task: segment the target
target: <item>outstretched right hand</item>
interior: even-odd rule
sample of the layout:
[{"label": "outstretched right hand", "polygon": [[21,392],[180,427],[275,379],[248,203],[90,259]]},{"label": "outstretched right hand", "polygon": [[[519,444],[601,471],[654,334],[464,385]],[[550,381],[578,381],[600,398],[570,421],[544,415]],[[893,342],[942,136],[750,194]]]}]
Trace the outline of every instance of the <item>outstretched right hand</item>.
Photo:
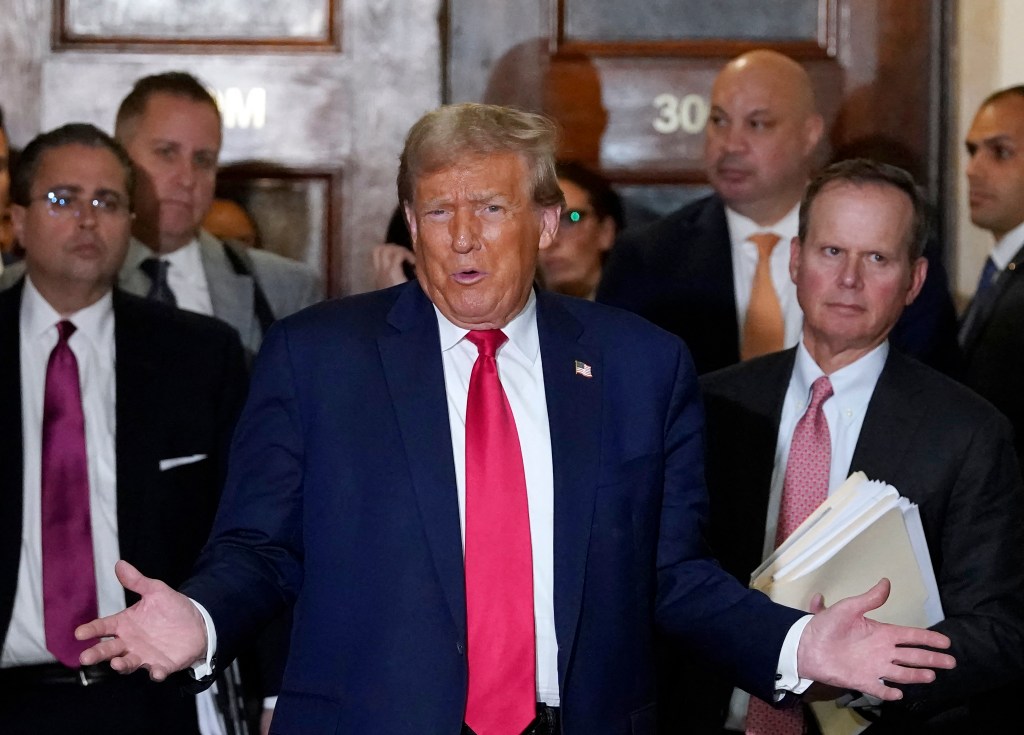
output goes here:
[{"label": "outstretched right hand", "polygon": [[99,642],[81,653],[80,662],[85,666],[109,660],[113,669],[121,674],[129,674],[141,668],[148,670],[151,680],[162,681],[172,673],[185,669],[206,655],[207,643],[206,627],[199,611],[189,599],[158,580],[146,577],[128,562],[121,560],[115,566],[115,573],[123,587],[140,595],[141,600],[125,610],[81,625],[74,632],[78,640],[102,638]]}]

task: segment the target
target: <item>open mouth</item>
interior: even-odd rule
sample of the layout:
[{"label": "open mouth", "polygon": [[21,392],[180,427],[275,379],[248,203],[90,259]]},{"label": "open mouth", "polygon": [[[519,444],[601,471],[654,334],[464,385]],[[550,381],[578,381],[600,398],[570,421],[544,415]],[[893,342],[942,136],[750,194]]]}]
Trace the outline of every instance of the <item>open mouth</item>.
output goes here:
[{"label": "open mouth", "polygon": [[474,269],[463,269],[452,274],[452,278],[458,283],[465,285],[471,285],[483,279],[486,274],[484,272]]}]

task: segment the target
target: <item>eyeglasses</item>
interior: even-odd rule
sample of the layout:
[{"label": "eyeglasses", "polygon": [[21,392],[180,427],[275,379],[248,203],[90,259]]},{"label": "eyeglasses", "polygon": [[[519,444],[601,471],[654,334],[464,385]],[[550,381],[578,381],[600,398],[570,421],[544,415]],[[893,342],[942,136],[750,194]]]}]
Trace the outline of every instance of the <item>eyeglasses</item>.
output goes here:
[{"label": "eyeglasses", "polygon": [[51,191],[30,200],[30,204],[36,202],[45,202],[48,214],[55,217],[70,218],[80,218],[87,207],[91,207],[94,214],[112,217],[117,217],[129,214],[127,203],[116,193],[101,194],[90,199],[80,197],[77,193],[62,191]]},{"label": "eyeglasses", "polygon": [[560,229],[570,230],[577,226],[587,218],[593,216],[594,212],[592,209],[565,209],[560,216]]}]

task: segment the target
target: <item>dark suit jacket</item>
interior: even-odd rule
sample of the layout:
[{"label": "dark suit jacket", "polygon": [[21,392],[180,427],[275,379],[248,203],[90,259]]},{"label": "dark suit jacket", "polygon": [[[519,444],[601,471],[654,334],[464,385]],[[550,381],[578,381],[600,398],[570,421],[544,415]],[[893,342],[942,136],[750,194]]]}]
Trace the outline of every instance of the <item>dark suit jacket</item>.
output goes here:
[{"label": "dark suit jacket", "polygon": [[[463,552],[436,314],[416,281],[394,288],[312,307],[272,327],[254,367],[251,392],[233,444],[229,476],[213,536],[194,577],[181,588],[208,608],[218,629],[219,659],[279,606],[297,597],[291,652],[274,722],[276,732],[415,733],[459,733],[464,713],[467,678]],[[798,614],[746,591],[706,556],[702,533],[705,505],[701,411],[692,364],[682,343],[630,314],[548,293],[537,293],[537,316],[554,465],[554,604],[564,728],[566,735],[653,734],[656,715],[651,643],[656,622],[723,665],[755,692],[769,697],[781,642]],[[592,379],[573,373],[576,359],[593,366]]]},{"label": "dark suit jacket", "polygon": [[[933,685],[906,687],[903,703],[886,708],[883,720],[896,732],[941,731],[940,726],[963,732],[1012,731],[1013,694],[996,703],[979,704],[987,695],[1024,673],[1024,494],[1006,420],[986,402],[953,381],[891,350],[867,411],[849,471],[864,471],[869,478],[889,482],[919,507],[946,619],[934,627],[950,636],[958,666],[951,672],[939,672]],[[706,376],[701,380],[707,414],[708,448],[707,475],[711,505],[710,542],[727,570],[746,583],[761,560],[770,483],[782,406],[794,363],[795,350],[786,350]]]},{"label": "dark suit jacket", "polygon": [[[113,296],[116,361],[116,453],[118,538],[121,556],[135,565],[145,574],[178,584],[187,576],[210,531],[225,471],[230,435],[244,396],[247,382],[240,342],[233,330],[217,321],[145,301],[115,290]],[[21,284],[0,293],[0,406],[0,533],[0,641],[6,636],[15,594],[20,554],[23,494],[19,322],[22,289]],[[208,459],[160,472],[160,460],[206,453]],[[138,598],[129,592],[128,604]]]},{"label": "dark suit jacket", "polygon": [[1024,373],[1024,247],[1015,254],[1010,266],[1001,272],[996,281],[984,295],[972,304],[964,318],[974,320],[963,343],[965,368],[964,382],[999,408],[1010,420],[1016,433],[1016,445],[1019,457],[1024,457],[1024,395],[1019,388],[1019,382]]},{"label": "dark suit jacket", "polygon": [[[723,201],[715,194],[689,204],[648,226],[625,230],[618,238],[605,267],[596,300],[632,311],[684,339],[691,352],[700,375],[738,362],[740,337],[736,307],[730,239]],[[889,338],[893,346],[943,371],[956,372],[959,361],[956,339],[956,316],[948,288],[948,280],[937,253],[928,248],[929,270],[925,285],[915,302],[907,308]]]}]

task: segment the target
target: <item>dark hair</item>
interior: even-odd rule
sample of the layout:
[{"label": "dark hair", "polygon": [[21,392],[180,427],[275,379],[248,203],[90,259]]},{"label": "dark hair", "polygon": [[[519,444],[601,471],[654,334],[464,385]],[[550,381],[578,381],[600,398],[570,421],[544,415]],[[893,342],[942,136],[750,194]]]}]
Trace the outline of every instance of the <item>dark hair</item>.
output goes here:
[{"label": "dark hair", "polygon": [[1013,97],[1024,97],[1024,85],[1016,85],[995,91],[987,97],[985,99],[979,107],[983,107],[1006,98]]},{"label": "dark hair", "polygon": [[130,158],[120,143],[94,125],[83,123],[71,123],[36,136],[22,151],[16,167],[13,172],[11,184],[11,202],[23,206],[28,206],[31,200],[31,188],[37,174],[42,156],[46,151],[73,144],[109,150],[117,159],[124,171],[129,207],[131,207],[134,187],[134,171]]},{"label": "dark hair", "polygon": [[591,204],[597,217],[602,220],[610,216],[615,224],[617,231],[622,230],[625,224],[623,206],[620,198],[608,181],[602,175],[575,161],[558,161],[556,165],[556,173],[558,177],[572,182],[587,192]]},{"label": "dark hair", "polygon": [[495,153],[514,153],[524,157],[530,176],[532,200],[539,206],[564,205],[564,198],[558,185],[554,167],[556,128],[551,120],[543,116],[508,107],[475,103],[442,106],[423,116],[410,130],[401,156],[397,184],[400,204],[412,203],[416,178],[424,174],[441,170],[456,163],[462,156],[484,156]]},{"label": "dark hair", "polygon": [[798,236],[802,244],[806,238],[812,206],[816,198],[830,185],[847,184],[855,186],[888,186],[903,192],[910,199],[913,210],[912,224],[907,235],[906,247],[911,262],[922,256],[928,231],[927,204],[912,176],[902,168],[862,158],[841,161],[828,166],[813,179],[807,188],[800,206]]},{"label": "dark hair", "polygon": [[157,94],[165,94],[184,98],[195,102],[209,104],[220,118],[220,112],[215,99],[207,89],[191,74],[180,71],[172,71],[144,77],[136,81],[131,91],[121,102],[116,116],[115,133],[118,139],[123,140],[130,135],[130,129],[133,123],[144,114],[149,98]]}]

